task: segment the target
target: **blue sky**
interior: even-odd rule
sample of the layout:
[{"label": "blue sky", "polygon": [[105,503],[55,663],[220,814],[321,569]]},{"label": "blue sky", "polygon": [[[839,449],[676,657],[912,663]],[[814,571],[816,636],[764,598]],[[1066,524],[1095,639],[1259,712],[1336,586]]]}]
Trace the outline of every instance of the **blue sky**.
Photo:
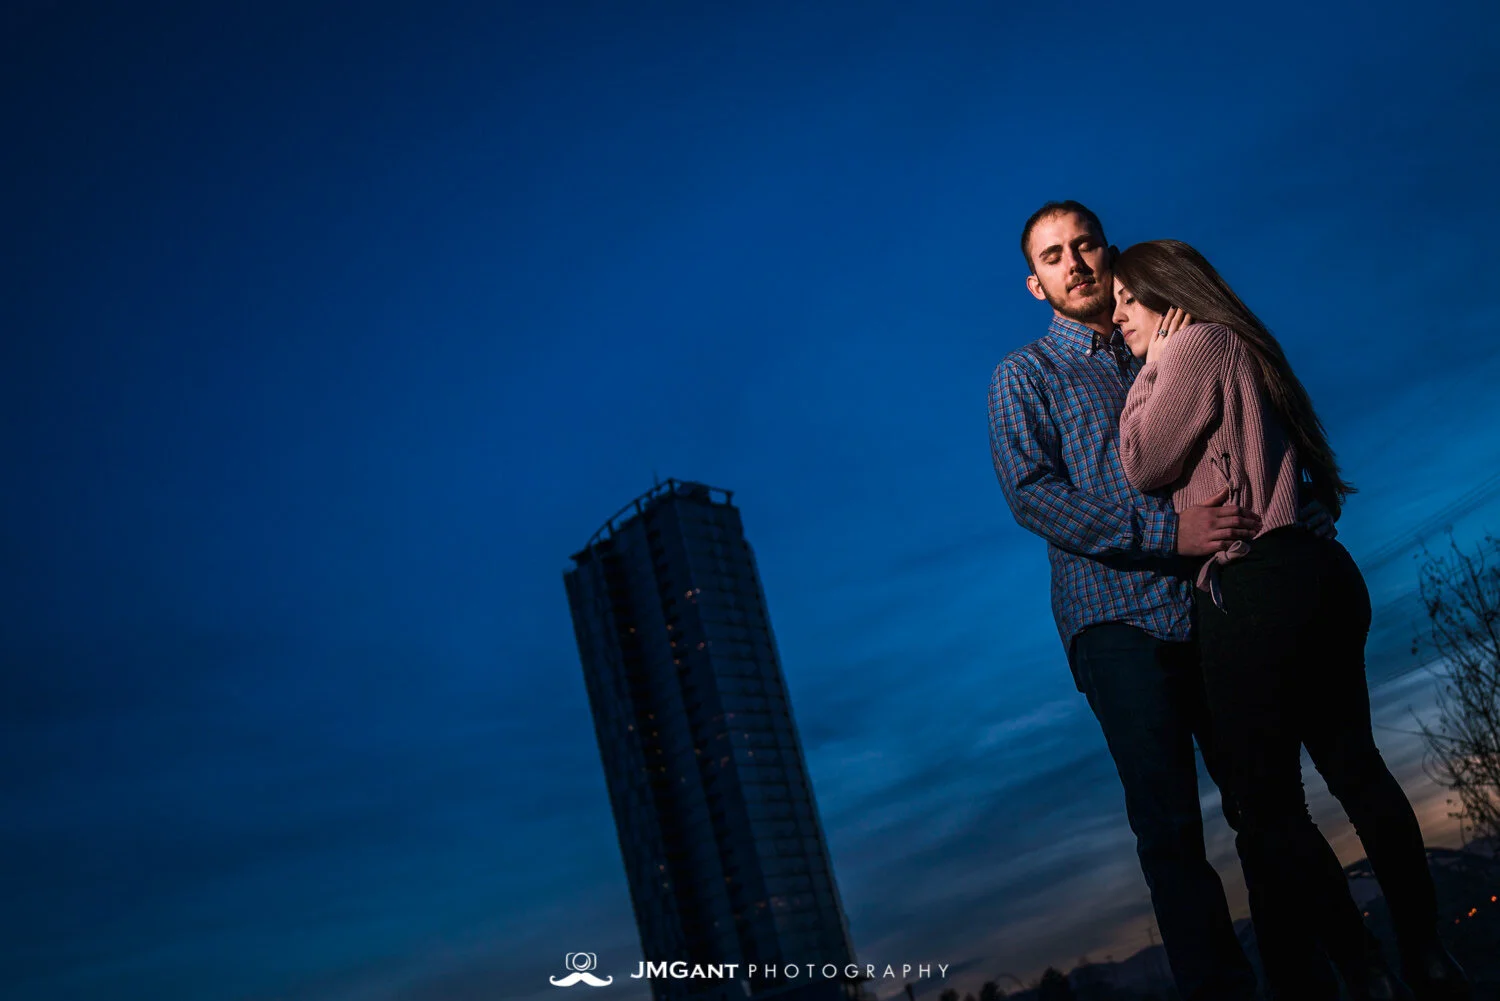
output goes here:
[{"label": "blue sky", "polygon": [[[1044,199],[1077,197],[1099,212],[1114,243],[1175,236],[1201,248],[1281,338],[1358,487],[1340,528],[1382,608],[1369,651],[1383,739],[1436,840],[1454,835],[1405,729],[1430,707],[1430,680],[1411,672],[1413,543],[1452,524],[1461,540],[1500,526],[1495,255],[1500,26],[1489,4],[1269,4],[1243,16],[1181,5],[826,4],[112,5],[22,1],[0,13],[0,242],[0,441],[12,488],[0,494],[4,911],[0,971],[11,998],[449,1000],[541,997],[567,950],[587,949],[621,973],[640,958],[560,577],[570,553],[656,473],[733,488],[757,556],[860,961],[949,963],[955,985],[1147,944],[1147,901],[1103,741],[1070,681],[1048,610],[1044,547],[1012,522],[988,461],[984,390],[997,359],[1044,329],[1048,311],[1025,293],[1017,230]],[[1210,835],[1235,896],[1231,845],[1212,823]],[[1358,856],[1329,803],[1318,801],[1347,858]]]}]

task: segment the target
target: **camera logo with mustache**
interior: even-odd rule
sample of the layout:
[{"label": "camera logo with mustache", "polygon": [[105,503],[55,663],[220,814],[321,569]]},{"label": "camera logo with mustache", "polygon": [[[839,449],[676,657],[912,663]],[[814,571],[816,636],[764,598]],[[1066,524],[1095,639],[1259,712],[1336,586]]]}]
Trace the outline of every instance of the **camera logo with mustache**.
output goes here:
[{"label": "camera logo with mustache", "polygon": [[554,976],[549,978],[552,985],[560,987],[569,987],[582,982],[594,987],[608,986],[613,980],[612,976],[601,979],[590,972],[597,967],[597,954],[586,952],[569,952],[565,958],[565,967],[571,971],[567,976],[560,978]]}]

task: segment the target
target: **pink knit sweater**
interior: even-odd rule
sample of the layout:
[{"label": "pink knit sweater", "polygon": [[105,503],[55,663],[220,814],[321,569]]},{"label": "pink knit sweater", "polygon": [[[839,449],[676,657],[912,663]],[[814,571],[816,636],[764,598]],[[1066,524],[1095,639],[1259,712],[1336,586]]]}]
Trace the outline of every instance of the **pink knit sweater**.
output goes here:
[{"label": "pink knit sweater", "polygon": [[[1157,348],[1154,359],[1142,368],[1128,395],[1121,417],[1120,455],[1125,475],[1136,488],[1145,491],[1170,487],[1176,512],[1212,499],[1226,486],[1230,488],[1228,501],[1253,511],[1263,519],[1257,536],[1297,522],[1299,460],[1262,388],[1258,367],[1241,338],[1226,326],[1198,322],[1180,329]],[[1251,545],[1242,539],[1204,562],[1197,579],[1198,586],[1217,595],[1216,580],[1219,567],[1248,553]]]}]

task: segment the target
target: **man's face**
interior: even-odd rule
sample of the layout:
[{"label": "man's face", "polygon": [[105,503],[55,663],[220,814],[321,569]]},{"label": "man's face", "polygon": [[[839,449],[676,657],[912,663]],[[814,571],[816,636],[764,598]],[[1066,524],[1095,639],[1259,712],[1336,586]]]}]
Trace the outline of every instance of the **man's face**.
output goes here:
[{"label": "man's face", "polygon": [[1112,248],[1107,246],[1096,228],[1087,220],[1073,212],[1058,212],[1040,220],[1031,231],[1029,252],[1034,273],[1027,278],[1028,287],[1036,299],[1047,301],[1060,315],[1082,322],[1108,320],[1112,309],[1111,286]]}]

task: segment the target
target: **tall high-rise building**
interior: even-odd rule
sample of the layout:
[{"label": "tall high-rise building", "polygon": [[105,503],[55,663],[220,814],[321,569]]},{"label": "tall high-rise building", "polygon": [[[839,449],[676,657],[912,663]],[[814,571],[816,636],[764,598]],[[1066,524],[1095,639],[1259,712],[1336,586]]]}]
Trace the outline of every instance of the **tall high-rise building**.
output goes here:
[{"label": "tall high-rise building", "polygon": [[[625,505],[576,555],[564,579],[645,960],[740,965],[732,992],[782,1001],[844,1001],[863,993],[842,974],[855,957],[790,706],[759,574],[730,492],[671,479]],[[654,1001],[676,1001],[705,993],[725,997],[723,982],[652,978]],[[751,964],[784,967],[775,978],[744,977]],[[839,977],[808,976],[808,964],[838,966]],[[787,963],[802,967],[800,977],[785,977]]]}]

